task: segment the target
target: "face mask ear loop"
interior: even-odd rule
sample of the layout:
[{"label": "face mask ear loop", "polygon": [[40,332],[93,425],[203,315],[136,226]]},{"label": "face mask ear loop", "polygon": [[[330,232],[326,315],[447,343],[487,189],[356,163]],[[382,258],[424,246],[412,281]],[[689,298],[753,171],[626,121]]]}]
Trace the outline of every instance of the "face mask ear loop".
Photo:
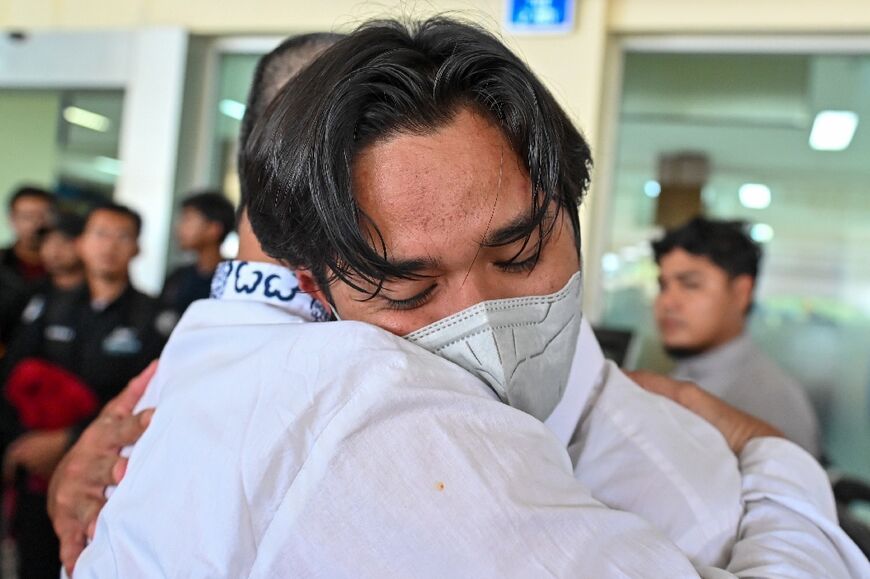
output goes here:
[{"label": "face mask ear loop", "polygon": [[333,301],[329,300],[328,301],[328,302],[330,306],[332,316],[334,317],[336,321],[342,321],[341,317],[338,313],[337,309]]}]

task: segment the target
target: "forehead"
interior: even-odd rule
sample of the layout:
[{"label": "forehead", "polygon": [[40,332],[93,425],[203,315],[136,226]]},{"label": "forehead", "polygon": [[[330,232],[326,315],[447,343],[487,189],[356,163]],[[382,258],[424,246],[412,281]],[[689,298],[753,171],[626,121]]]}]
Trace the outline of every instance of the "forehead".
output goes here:
[{"label": "forehead", "polygon": [[497,126],[482,116],[468,110],[461,110],[450,123],[432,133],[423,135],[401,134],[368,147],[357,157],[353,172],[354,194],[359,207],[377,227],[384,239],[390,257],[417,257],[421,255],[442,260],[460,256],[465,248],[475,249],[486,233],[528,211],[531,203],[528,173]]},{"label": "forehead", "polygon": [[43,211],[50,208],[51,204],[48,200],[38,196],[30,195],[26,195],[17,199],[12,206],[13,211]]},{"label": "forehead", "polygon": [[53,230],[47,231],[43,237],[43,243],[67,243],[74,240],[62,231],[55,229]]},{"label": "forehead", "polygon": [[205,215],[197,208],[193,206],[186,206],[182,208],[182,217],[189,218],[200,218],[205,219]]},{"label": "forehead", "polygon": [[678,275],[688,273],[711,274],[717,273],[723,275],[725,272],[707,257],[693,254],[681,248],[675,248],[662,257],[659,264],[662,275]]},{"label": "forehead", "polygon": [[135,230],[135,223],[132,217],[118,212],[106,210],[95,210],[88,219],[86,225],[86,229],[99,228],[128,229]]}]

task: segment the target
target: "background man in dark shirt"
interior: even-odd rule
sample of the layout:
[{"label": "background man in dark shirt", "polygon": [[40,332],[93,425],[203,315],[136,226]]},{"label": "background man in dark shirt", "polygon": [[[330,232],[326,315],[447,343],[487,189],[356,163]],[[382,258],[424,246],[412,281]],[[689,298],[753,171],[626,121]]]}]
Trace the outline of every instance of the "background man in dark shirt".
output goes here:
[{"label": "background man in dark shirt", "polygon": [[39,229],[49,224],[55,204],[54,196],[49,192],[33,187],[20,187],[11,197],[8,206],[10,224],[15,234],[15,242],[9,247],[0,249],[0,360],[18,324],[22,311],[36,288],[44,279],[45,273],[39,254]]},{"label": "background man in dark shirt", "polygon": [[83,231],[84,221],[80,216],[69,212],[59,212],[53,224],[40,230],[40,247],[39,252],[42,263],[48,277],[45,283],[45,287],[51,287],[60,290],[72,290],[85,282],[84,266],[78,254],[76,244]]},{"label": "background man in dark shirt", "polygon": [[235,226],[235,213],[231,202],[219,192],[204,192],[188,197],[182,204],[181,215],[176,225],[176,233],[180,249],[196,253],[195,263],[179,267],[167,277],[160,299],[165,312],[161,314],[161,329],[170,330],[191,303],[195,300],[209,298],[211,281],[217,266],[222,259],[220,249],[223,242]]},{"label": "background man in dark shirt", "polygon": [[[121,391],[126,383],[159,355],[166,338],[154,328],[158,307],[157,301],[137,291],[129,282],[129,264],[139,251],[138,238],[141,227],[141,218],[128,208],[116,205],[99,206],[88,215],[83,232],[75,244],[85,267],[86,284],[70,291],[52,293],[41,308],[27,319],[9,349],[2,374],[4,383],[8,386],[10,376],[24,359],[37,358],[51,363],[77,376],[97,399],[99,407]],[[32,477],[47,478],[79,429],[79,424],[52,430],[31,430],[3,421],[4,447],[11,440],[5,453],[4,474],[7,480],[14,478],[19,492],[13,525],[19,549],[19,576],[28,578],[57,577],[59,571],[58,544],[45,510],[46,498],[43,489],[35,489],[31,483]]]},{"label": "background man in dark shirt", "polygon": [[8,207],[10,220],[16,239],[13,245],[0,251],[0,265],[7,267],[24,281],[28,283],[37,281],[45,275],[39,255],[39,230],[50,223],[55,205],[55,198],[51,193],[35,187],[27,186],[20,188],[11,196]]}]

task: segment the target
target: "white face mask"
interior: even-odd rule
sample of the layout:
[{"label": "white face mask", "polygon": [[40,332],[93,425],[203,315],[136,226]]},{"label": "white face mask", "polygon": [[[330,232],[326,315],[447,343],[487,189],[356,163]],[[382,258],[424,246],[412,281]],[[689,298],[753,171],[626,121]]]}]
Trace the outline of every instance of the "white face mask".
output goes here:
[{"label": "white face mask", "polygon": [[411,333],[405,339],[457,364],[487,383],[502,401],[543,421],[548,417],[559,402],[565,389],[581,324],[582,275],[577,271],[560,291],[550,295],[485,301]]}]

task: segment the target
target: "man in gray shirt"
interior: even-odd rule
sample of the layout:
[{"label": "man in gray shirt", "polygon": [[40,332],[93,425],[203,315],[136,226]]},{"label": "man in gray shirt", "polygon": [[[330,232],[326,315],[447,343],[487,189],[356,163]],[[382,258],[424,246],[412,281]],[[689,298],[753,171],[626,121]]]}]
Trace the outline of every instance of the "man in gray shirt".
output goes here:
[{"label": "man in gray shirt", "polygon": [[655,303],[655,315],[664,348],[678,362],[673,377],[695,382],[713,394],[740,409],[756,416],[782,430],[786,436],[815,456],[821,456],[817,419],[804,389],[761,351],[748,335],[746,324],[753,305],[753,298],[762,250],[745,232],[741,223],[710,220],[699,217],[672,231],[652,245],[659,269],[660,292]]}]

